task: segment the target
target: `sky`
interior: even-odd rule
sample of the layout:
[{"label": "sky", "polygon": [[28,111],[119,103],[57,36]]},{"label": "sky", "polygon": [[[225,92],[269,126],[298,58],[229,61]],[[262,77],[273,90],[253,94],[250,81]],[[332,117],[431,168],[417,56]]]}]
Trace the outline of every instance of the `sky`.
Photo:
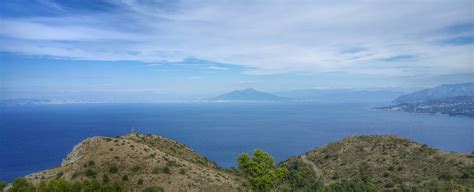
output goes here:
[{"label": "sky", "polygon": [[0,0],[0,97],[5,98],[125,98],[134,99],[147,97],[152,99],[203,98],[237,89],[252,88],[272,92],[297,89],[355,89],[374,90],[387,89],[408,91],[450,83],[474,82],[474,2],[470,0],[372,1],[240,0],[219,1],[177,0],[105,0],[89,1],[71,0],[64,1],[54,0]]}]

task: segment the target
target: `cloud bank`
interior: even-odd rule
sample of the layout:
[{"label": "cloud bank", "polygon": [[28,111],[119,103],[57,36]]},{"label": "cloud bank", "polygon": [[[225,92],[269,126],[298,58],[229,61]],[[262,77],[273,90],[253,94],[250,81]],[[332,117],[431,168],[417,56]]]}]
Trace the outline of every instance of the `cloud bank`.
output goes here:
[{"label": "cloud bank", "polygon": [[[369,75],[406,76],[424,74],[441,74],[473,72],[473,41],[474,35],[473,2],[468,0],[444,1],[346,1],[342,2],[324,1],[283,1],[278,0],[258,1],[143,1],[136,0],[106,1],[94,3],[64,3],[51,1],[37,1],[23,12],[2,12],[0,36],[0,51],[7,52],[75,59],[108,61],[125,60],[148,62],[177,62],[192,58],[239,65],[247,69],[242,73],[254,75],[289,73],[307,73],[340,72]],[[212,70],[226,70],[223,66],[208,68]],[[5,6],[19,6],[6,3]]]}]

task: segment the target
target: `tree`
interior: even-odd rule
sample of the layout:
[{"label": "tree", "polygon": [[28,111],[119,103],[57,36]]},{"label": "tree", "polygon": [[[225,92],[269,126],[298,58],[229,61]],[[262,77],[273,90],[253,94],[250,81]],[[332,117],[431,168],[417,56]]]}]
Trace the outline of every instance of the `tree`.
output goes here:
[{"label": "tree", "polygon": [[258,149],[256,149],[253,154],[253,158],[247,153],[240,154],[237,159],[239,167],[248,179],[251,189],[259,191],[270,191],[278,186],[283,179],[288,174],[288,170],[283,167],[278,167],[276,166],[272,156],[265,152]]}]

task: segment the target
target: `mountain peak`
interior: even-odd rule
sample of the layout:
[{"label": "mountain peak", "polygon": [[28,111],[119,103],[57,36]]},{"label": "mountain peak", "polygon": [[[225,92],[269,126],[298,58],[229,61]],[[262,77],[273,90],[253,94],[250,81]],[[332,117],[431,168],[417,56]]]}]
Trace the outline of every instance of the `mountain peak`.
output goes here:
[{"label": "mountain peak", "polygon": [[270,93],[259,91],[253,88],[245,88],[247,89],[237,90],[212,98],[212,100],[236,101],[278,101],[287,100],[287,98],[280,97],[272,94]]},{"label": "mountain peak", "polygon": [[[241,91],[249,91],[258,92],[256,89],[252,88],[248,88],[240,90]],[[239,91],[238,89],[237,91]]]}]

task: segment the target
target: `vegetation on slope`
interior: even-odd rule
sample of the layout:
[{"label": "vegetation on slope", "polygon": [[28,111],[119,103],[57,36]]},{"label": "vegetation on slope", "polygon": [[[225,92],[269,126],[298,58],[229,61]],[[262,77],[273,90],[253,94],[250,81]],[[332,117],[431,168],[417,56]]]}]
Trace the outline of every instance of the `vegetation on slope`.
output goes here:
[{"label": "vegetation on slope", "polygon": [[136,191],[294,191],[339,192],[372,191],[468,191],[474,189],[474,154],[463,154],[442,152],[400,137],[390,136],[365,136],[351,137],[313,150],[302,156],[291,158],[277,165],[269,154],[260,150],[255,150],[252,156],[246,153],[237,156],[238,168],[225,171],[183,145],[171,140],[159,136],[138,134],[132,134],[116,138],[96,137],[81,142],[62,163],[61,167],[26,176],[25,179],[17,179],[10,188],[10,192],[23,191],[127,191],[132,189]]},{"label": "vegetation on slope", "polygon": [[118,138],[100,137],[95,137],[87,139],[77,145],[64,161],[60,167],[29,175],[24,178],[35,185],[39,185],[41,181],[51,181],[59,178],[73,182],[82,182],[94,180],[101,182],[116,182],[127,189],[134,189],[140,191],[144,190],[149,187],[160,187],[167,191],[236,191],[241,187],[242,183],[239,178],[217,167],[214,163],[207,160],[187,147],[174,141],[159,136],[140,134],[130,134]]},{"label": "vegetation on slope", "polygon": [[[400,137],[390,136],[359,136],[357,137],[350,137],[341,141],[329,144],[321,148],[311,151],[306,154],[307,158],[315,164],[320,172],[321,177],[319,182],[323,182],[327,185],[334,185],[342,182],[347,183],[353,183],[365,185],[373,185],[376,190],[392,191],[403,190],[415,190],[422,189],[430,191],[461,191],[474,188],[474,160],[472,155],[442,152]],[[302,157],[296,157],[281,163],[287,167],[295,167],[294,164],[302,161]],[[302,170],[302,168],[297,168],[297,170]]]}]

